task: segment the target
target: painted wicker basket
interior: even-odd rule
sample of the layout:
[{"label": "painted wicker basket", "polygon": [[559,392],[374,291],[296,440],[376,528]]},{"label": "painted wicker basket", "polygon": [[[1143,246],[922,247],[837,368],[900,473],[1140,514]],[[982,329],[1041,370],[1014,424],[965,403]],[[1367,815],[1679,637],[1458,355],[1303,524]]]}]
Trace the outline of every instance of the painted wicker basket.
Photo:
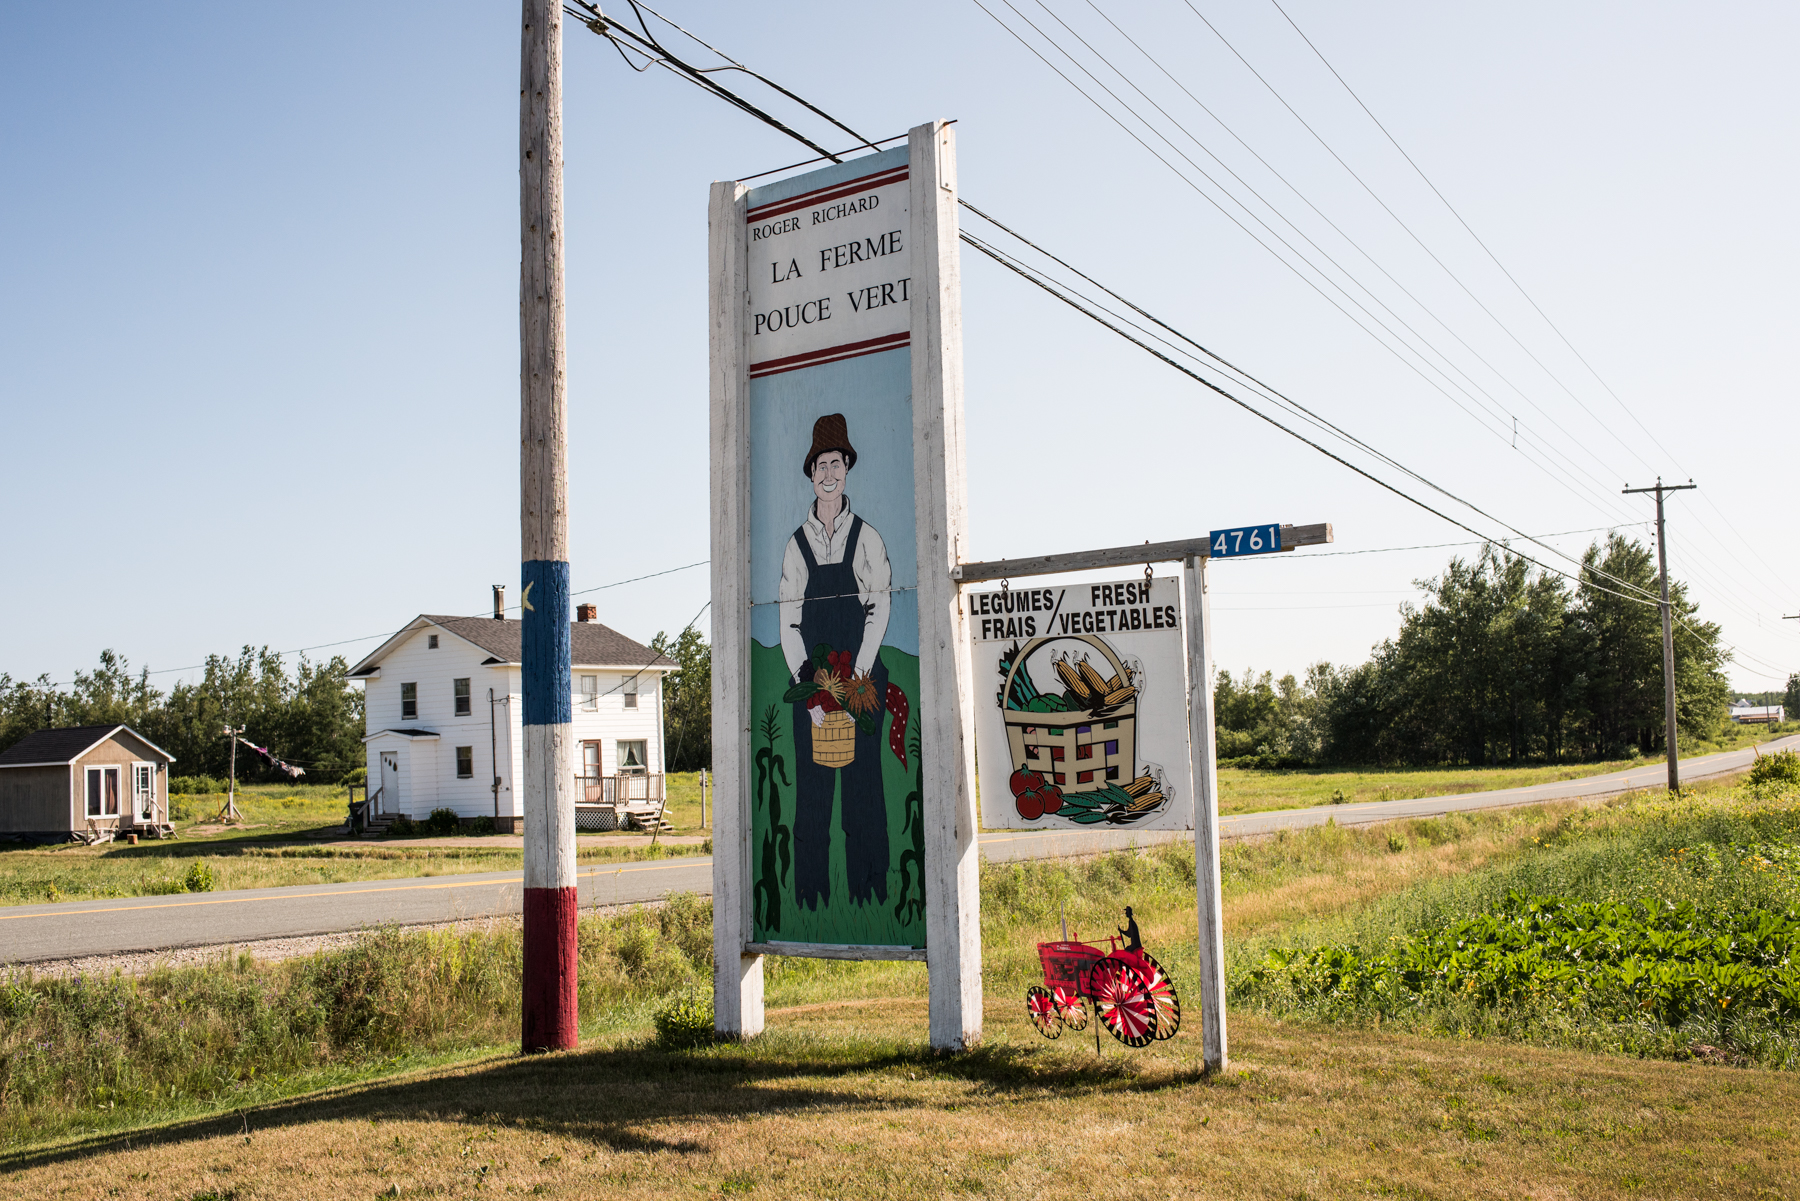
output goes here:
[{"label": "painted wicker basket", "polygon": [[[1058,712],[1034,712],[1002,708],[1013,767],[1038,772],[1066,794],[1097,791],[1109,785],[1130,783],[1136,772],[1135,747],[1136,695],[1118,704]],[[1014,679],[1033,653],[1052,641],[1083,641],[1099,651],[1122,682],[1130,677],[1122,661],[1107,643],[1094,635],[1054,635],[1025,643],[1005,679],[1000,698],[1010,695]]]},{"label": "painted wicker basket", "polygon": [[812,752],[815,765],[836,769],[849,765],[855,758],[856,723],[851,714],[842,710],[823,714],[822,723],[812,728]]}]

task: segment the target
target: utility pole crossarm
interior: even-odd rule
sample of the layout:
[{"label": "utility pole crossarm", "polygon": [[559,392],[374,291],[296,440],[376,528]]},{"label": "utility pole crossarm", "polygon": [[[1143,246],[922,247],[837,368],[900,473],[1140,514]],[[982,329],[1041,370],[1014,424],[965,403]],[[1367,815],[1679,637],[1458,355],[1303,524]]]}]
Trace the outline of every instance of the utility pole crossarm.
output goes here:
[{"label": "utility pole crossarm", "polygon": [[1621,490],[1623,494],[1653,493],[1656,499],[1656,526],[1660,584],[1660,609],[1663,639],[1665,686],[1665,736],[1668,770],[1668,789],[1679,794],[1680,788],[1675,671],[1671,607],[1667,565],[1664,502],[1666,494],[1696,488],[1692,481],[1682,485],[1664,485],[1659,476],[1654,486],[1634,489],[1628,486]]}]

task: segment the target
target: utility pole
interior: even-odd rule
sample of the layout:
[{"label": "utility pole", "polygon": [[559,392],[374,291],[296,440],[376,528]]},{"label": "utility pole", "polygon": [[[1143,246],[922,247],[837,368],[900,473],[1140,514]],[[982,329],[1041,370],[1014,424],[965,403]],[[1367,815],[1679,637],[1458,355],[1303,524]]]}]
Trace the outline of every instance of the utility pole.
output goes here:
[{"label": "utility pole", "polygon": [[522,675],[524,755],[524,838],[522,1048],[525,1052],[572,1049],[577,1043],[577,946],[567,499],[567,434],[561,107],[561,0],[522,0],[520,128],[521,276],[521,427]]},{"label": "utility pole", "polygon": [[1685,485],[1664,485],[1659,476],[1655,487],[1622,489],[1623,494],[1654,493],[1656,500],[1656,527],[1659,565],[1665,684],[1665,737],[1667,753],[1669,791],[1679,793],[1680,787],[1677,734],[1676,690],[1671,607],[1666,556],[1664,505],[1665,494],[1698,487],[1691,482]]},{"label": "utility pole", "polygon": [[229,779],[227,804],[220,818],[226,822],[241,820],[241,815],[235,805],[235,764],[237,738],[245,731],[246,727],[233,728],[227,724],[222,731],[229,741]]}]

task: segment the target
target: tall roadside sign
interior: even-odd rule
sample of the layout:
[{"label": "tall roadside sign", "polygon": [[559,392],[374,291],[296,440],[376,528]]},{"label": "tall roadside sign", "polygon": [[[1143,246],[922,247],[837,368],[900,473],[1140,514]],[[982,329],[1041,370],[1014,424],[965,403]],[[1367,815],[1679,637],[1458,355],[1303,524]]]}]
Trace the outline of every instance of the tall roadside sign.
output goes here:
[{"label": "tall roadside sign", "polygon": [[567,506],[567,429],[561,114],[561,5],[559,0],[523,0],[520,123],[521,282],[520,286],[521,424],[522,677],[524,752],[524,845],[522,1047],[525,1052],[574,1048],[577,1042],[576,903]]},{"label": "tall roadside sign", "polygon": [[763,1029],[762,956],[773,954],[853,959],[923,959],[930,972],[930,1041],[942,1050],[968,1046],[981,1036],[980,952],[968,638],[953,573],[965,540],[960,313],[954,133],[945,122],[913,128],[905,145],[753,188],[736,181],[714,184],[709,213],[715,793],[715,1023],[720,1034],[748,1037]]},{"label": "tall roadside sign", "polygon": [[[1199,979],[1188,997],[1200,1005],[1203,1062],[1208,1071],[1221,1071],[1228,1064],[1219,847],[1212,638],[1206,576],[1208,559],[1288,551],[1333,540],[1332,526],[1269,524],[1211,531],[1209,537],[1016,559],[958,564],[952,575],[965,586],[1002,580],[1002,590],[966,592],[975,667],[985,686],[977,705],[984,824],[995,827],[1035,829],[1193,829],[1195,838]],[[1017,578],[1144,564],[1144,576],[1048,587],[1012,587]],[[1154,578],[1150,563],[1182,562],[1178,599],[1176,580]]]}]

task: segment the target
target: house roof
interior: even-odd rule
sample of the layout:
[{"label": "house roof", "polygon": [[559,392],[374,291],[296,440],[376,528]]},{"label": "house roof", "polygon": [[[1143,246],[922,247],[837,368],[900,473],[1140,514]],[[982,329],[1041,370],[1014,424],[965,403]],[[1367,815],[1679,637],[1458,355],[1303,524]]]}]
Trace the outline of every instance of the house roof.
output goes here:
[{"label": "house roof", "polygon": [[126,725],[116,723],[107,725],[44,729],[28,735],[0,754],[0,767],[59,765],[71,763],[119,731],[124,730],[171,763],[175,758]]},{"label": "house roof", "polygon": [[[450,632],[489,654],[488,664],[520,663],[523,645],[520,620],[426,614],[420,616],[353,667],[351,677],[367,675],[409,634],[428,625]],[[571,622],[571,657],[574,665],[641,669],[663,671],[677,666],[668,658],[598,622]]]}]

